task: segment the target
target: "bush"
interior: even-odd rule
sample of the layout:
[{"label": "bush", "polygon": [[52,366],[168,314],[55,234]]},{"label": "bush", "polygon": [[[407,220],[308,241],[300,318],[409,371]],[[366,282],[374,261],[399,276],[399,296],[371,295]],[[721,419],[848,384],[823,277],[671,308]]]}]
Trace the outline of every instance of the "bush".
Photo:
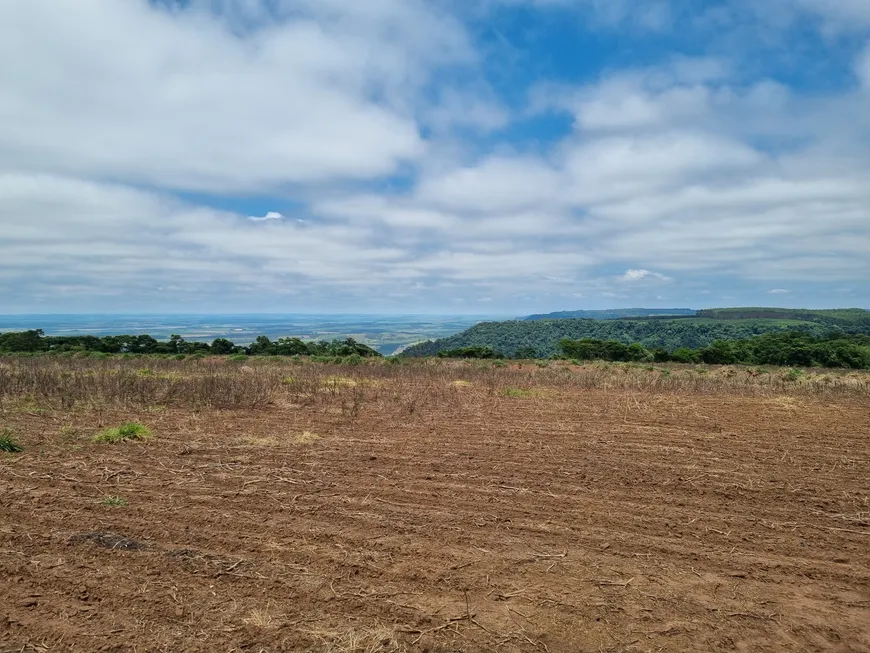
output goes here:
[{"label": "bush", "polygon": [[145,426],[138,423],[133,422],[123,424],[118,427],[104,430],[92,438],[95,443],[105,443],[112,444],[131,441],[139,441],[149,439],[152,435],[151,431]]},{"label": "bush", "polygon": [[675,362],[687,364],[694,364],[700,362],[700,356],[697,351],[683,347],[677,349],[670,355],[670,359]]}]

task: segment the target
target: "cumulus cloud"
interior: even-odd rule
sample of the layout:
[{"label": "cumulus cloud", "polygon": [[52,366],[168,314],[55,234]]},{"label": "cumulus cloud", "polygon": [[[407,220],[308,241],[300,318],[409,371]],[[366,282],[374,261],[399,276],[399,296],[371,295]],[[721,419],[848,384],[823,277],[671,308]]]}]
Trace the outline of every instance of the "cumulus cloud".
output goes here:
[{"label": "cumulus cloud", "polygon": [[426,148],[409,105],[435,67],[471,56],[461,26],[429,10],[421,0],[370,3],[286,1],[274,4],[280,10],[266,13],[266,1],[220,3],[225,12],[217,14],[194,8],[171,11],[143,1],[83,0],[72,4],[35,0],[26,3],[0,3],[0,57],[19,64],[0,68],[0,143],[6,168],[101,177],[173,188],[217,191],[267,189],[288,183],[377,178],[425,154]]}]

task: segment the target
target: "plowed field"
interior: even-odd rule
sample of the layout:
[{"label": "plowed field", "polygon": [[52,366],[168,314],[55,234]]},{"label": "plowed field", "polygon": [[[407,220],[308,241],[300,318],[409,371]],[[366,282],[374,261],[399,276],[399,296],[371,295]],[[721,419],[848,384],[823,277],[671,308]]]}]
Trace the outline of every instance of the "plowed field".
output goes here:
[{"label": "plowed field", "polygon": [[[870,402],[861,394],[677,391],[549,385],[545,377],[520,391],[475,393],[475,383],[454,385],[442,398],[419,406],[383,392],[389,378],[379,381],[382,397],[358,405],[280,400],[246,410],[180,407],[4,408],[1,422],[19,434],[24,453],[0,455],[0,651],[540,651],[549,653],[672,651],[870,651]],[[100,427],[133,420],[148,425],[156,435],[150,442],[100,446],[89,439]]]}]

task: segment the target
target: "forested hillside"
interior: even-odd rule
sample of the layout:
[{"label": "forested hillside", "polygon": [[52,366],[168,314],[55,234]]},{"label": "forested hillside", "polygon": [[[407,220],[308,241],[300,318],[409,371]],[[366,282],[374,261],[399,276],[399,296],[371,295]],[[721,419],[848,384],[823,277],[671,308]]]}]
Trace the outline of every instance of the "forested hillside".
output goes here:
[{"label": "forested hillside", "polygon": [[638,343],[647,348],[660,348],[671,351],[681,348],[697,349],[709,346],[716,340],[739,340],[762,334],[791,331],[819,336],[835,333],[849,333],[870,335],[870,315],[866,317],[833,322],[803,321],[778,317],[774,319],[719,319],[712,317],[669,319],[597,320],[589,319],[561,319],[495,322],[482,323],[451,337],[419,344],[409,348],[404,354],[408,356],[431,356],[443,351],[455,350],[467,347],[490,347],[498,353],[508,356],[529,358],[550,356],[559,352],[559,341],[565,338],[574,340],[588,338],[617,341],[626,344]]},{"label": "forested hillside", "polygon": [[638,308],[630,308],[626,309],[586,310],[563,311],[545,314],[528,315],[524,320],[533,321],[552,319],[587,318],[605,320],[640,317],[673,316],[695,316],[697,311],[693,309],[681,308],[660,309]]},{"label": "forested hillside", "polygon": [[870,311],[858,308],[842,309],[790,309],[763,307],[747,307],[739,308],[704,309],[697,311],[697,317],[720,320],[768,319],[783,320],[794,320],[841,326],[858,323],[870,324]]}]

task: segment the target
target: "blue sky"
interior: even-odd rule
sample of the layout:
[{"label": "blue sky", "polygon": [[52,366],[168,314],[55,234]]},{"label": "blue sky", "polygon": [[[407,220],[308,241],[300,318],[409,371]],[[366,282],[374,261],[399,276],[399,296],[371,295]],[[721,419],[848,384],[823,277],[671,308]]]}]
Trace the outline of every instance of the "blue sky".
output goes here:
[{"label": "blue sky", "polygon": [[13,0],[0,5],[0,166],[0,312],[346,312],[525,313],[576,308],[751,305],[870,306],[870,0],[366,0],[76,0]]}]

